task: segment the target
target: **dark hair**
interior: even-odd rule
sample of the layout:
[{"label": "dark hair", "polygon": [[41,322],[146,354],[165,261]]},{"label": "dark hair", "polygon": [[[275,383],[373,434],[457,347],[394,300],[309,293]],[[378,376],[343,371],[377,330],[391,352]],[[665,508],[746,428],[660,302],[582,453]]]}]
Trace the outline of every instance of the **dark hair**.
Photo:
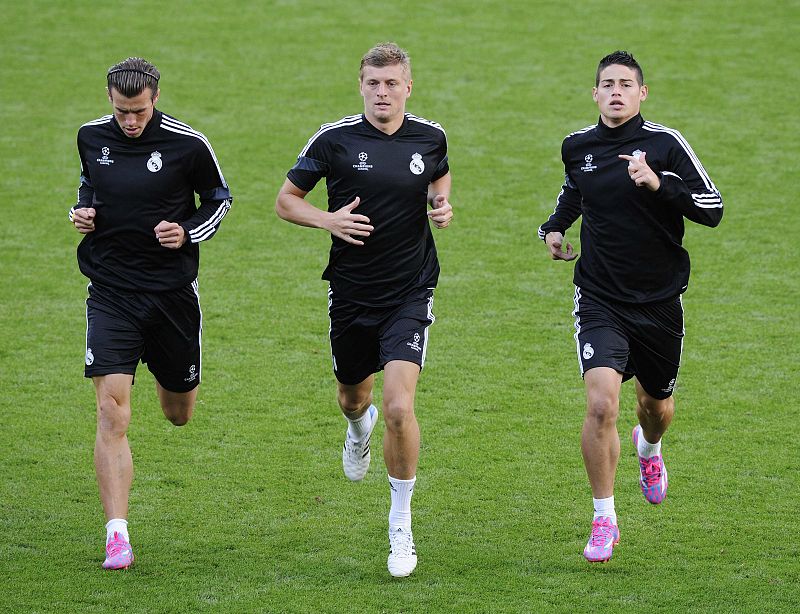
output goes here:
[{"label": "dark hair", "polygon": [[407,78],[411,80],[411,67],[410,58],[407,52],[394,43],[389,42],[376,45],[371,49],[362,57],[360,69],[360,76],[363,76],[363,71],[365,66],[383,67],[397,64],[401,65]]},{"label": "dark hair", "polygon": [[596,86],[599,86],[600,74],[606,67],[613,65],[621,65],[633,69],[636,73],[639,86],[644,85],[643,72],[639,64],[633,56],[633,55],[626,51],[616,51],[602,58],[596,71]]},{"label": "dark hair", "polygon": [[158,91],[158,84],[161,74],[155,66],[142,58],[136,57],[130,57],[109,68],[107,75],[107,83],[109,91],[113,88],[125,97],[132,98],[141,94],[146,88],[150,88],[153,99]]}]

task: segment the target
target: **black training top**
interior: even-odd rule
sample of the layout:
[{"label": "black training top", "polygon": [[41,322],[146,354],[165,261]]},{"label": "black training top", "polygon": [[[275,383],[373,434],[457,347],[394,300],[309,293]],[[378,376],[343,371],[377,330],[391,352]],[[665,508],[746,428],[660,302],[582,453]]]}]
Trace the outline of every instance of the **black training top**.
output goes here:
[{"label": "black training top", "polygon": [[[93,281],[125,290],[162,291],[183,287],[196,279],[199,265],[199,242],[213,236],[230,207],[232,198],[212,148],[205,135],[156,109],[152,118],[138,138],[130,138],[124,134],[112,114],[83,125],[79,130],[77,142],[81,165],[81,173],[77,204],[70,212],[70,219],[75,208],[92,207],[96,209],[95,230],[85,235],[78,248],[78,260],[81,272]],[[178,250],[161,247],[153,229],[162,220],[181,224],[187,233],[187,242]],[[195,193],[199,194],[200,206],[195,205]]]},{"label": "black training top", "polygon": [[348,116],[336,122],[323,125],[301,152],[295,165],[287,174],[290,181],[301,190],[310,191],[323,176],[327,179],[328,211],[334,212],[360,196],[360,203],[352,213],[366,215],[374,229],[362,246],[353,245],[333,236],[328,266],[321,277],[329,281],[335,294],[349,301],[370,306],[386,306],[400,303],[417,289],[436,287],[439,271],[439,264],[427,214],[428,185],[449,172],[445,132],[439,124],[406,113],[401,129],[388,136],[370,124],[363,115]]},{"label": "black training top", "polygon": [[[619,127],[610,128],[601,122],[566,136],[561,147],[566,178],[553,213],[537,232],[542,240],[548,232],[565,232],[582,214],[581,237],[581,254],[574,269],[574,284],[588,293],[611,300],[627,303],[661,302],[677,296],[686,290],[690,272],[689,254],[682,246],[684,218],[711,227],[718,225],[724,212],[721,196],[690,146],[678,131],[647,121],[638,115]],[[627,172],[628,161],[618,158],[620,154],[637,156],[637,152],[646,152],[645,161],[660,178],[660,188],[654,192],[643,186],[638,188]]]}]

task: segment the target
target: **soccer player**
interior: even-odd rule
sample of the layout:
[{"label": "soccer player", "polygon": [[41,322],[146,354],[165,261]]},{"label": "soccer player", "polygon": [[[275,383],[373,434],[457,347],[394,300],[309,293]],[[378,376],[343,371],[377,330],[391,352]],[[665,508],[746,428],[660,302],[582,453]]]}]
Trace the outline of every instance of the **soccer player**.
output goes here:
[{"label": "soccer player", "polygon": [[[389,475],[390,497],[388,570],[393,577],[406,577],[416,568],[417,558],[411,528],[411,499],[416,477],[420,435],[414,411],[416,384],[425,359],[429,327],[434,321],[431,304],[440,269],[429,220],[438,228],[449,226],[454,212],[448,200],[451,186],[445,133],[440,125],[405,112],[405,104],[413,89],[409,54],[391,42],[372,47],[361,60],[359,85],[365,111],[322,126],[307,142],[277,196],[276,209],[278,216],[297,225],[325,229],[332,237],[329,262],[322,276],[329,282],[330,343],[339,404],[348,423],[342,457],[344,473],[351,480],[363,480],[370,464],[370,437],[379,415],[373,401],[374,373],[383,370],[384,456]],[[303,199],[324,176],[328,190],[328,211],[322,211]]]},{"label": "soccer player", "polygon": [[[127,525],[129,493],[133,474],[132,458],[126,434],[131,415],[131,390],[138,361],[145,362],[155,378],[157,395],[166,418],[178,427],[187,423],[192,414],[201,377],[201,337],[202,323],[198,291],[199,242],[213,237],[231,205],[231,195],[211,146],[203,134],[154,108],[159,96],[159,70],[142,58],[128,58],[107,70],[107,92],[113,113],[82,125],[77,140],[81,169],[78,203],[70,210],[70,220],[83,236],[77,251],[79,270],[91,280],[88,286],[85,376],[93,380],[96,394],[97,424],[94,458],[100,496],[107,521],[106,556],[103,569],[126,569],[134,562]],[[195,205],[195,193],[199,195],[200,206]]]},{"label": "soccer player", "polygon": [[564,233],[582,214],[581,239],[583,254],[574,267],[574,311],[578,360],[587,395],[587,410],[580,443],[594,501],[594,521],[584,555],[591,562],[609,561],[619,536],[614,500],[614,481],[621,446],[616,427],[621,383],[635,377],[638,424],[631,435],[639,457],[641,489],[647,502],[660,504],[667,492],[668,480],[661,449],[661,438],[672,420],[674,409],[673,393],[679,369],[684,333],[681,295],[687,288],[690,269],[689,255],[682,246],[685,219],[710,227],[718,226],[724,210],[721,196],[689,144],[678,131],[643,119],[639,111],[649,92],[639,65],[631,54],[619,50],[600,60],[592,95],[600,110],[599,122],[566,136],[561,148],[566,177],[553,214],[538,230],[553,259],[569,261],[577,257],[571,244],[565,242]]}]

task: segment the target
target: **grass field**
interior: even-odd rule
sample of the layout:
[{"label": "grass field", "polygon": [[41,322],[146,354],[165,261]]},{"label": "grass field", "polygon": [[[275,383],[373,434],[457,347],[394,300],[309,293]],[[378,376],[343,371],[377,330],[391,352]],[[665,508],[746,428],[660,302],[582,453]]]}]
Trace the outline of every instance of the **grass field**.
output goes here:
[{"label": "grass field", "polygon": [[[800,61],[800,2],[792,1],[557,2],[302,2],[63,2],[5,3],[0,32],[0,157],[5,228],[0,246],[0,612],[462,612],[619,611],[739,612],[796,611],[799,592],[797,393],[800,338],[797,175],[799,121],[796,98]],[[574,355],[571,265],[551,262],[534,232],[551,210],[563,176],[558,149],[565,134],[597,119],[590,93],[598,58],[620,47],[641,60],[650,89],[644,117],[679,129],[691,143],[726,200],[726,215],[717,230],[689,225],[685,242],[693,258],[692,280],[685,298],[687,338],[676,401],[678,413],[663,445],[670,470],[670,497],[659,507],[646,505],[636,485],[636,459],[627,437],[634,422],[632,386],[626,384],[619,428],[623,443],[616,494],[622,541],[610,564],[590,567],[581,556],[591,517],[591,500],[578,446],[585,401]],[[327,341],[326,286],[320,279],[329,240],[323,233],[285,224],[273,214],[274,196],[301,147],[320,124],[362,110],[356,75],[361,54],[381,40],[394,40],[412,52],[415,88],[407,110],[442,123],[448,134],[456,216],[453,226],[436,234],[442,265],[428,360],[416,399],[423,440],[413,514],[420,565],[409,580],[394,581],[385,570],[388,491],[380,453],[363,483],[351,484],[341,475],[340,446],[345,427],[336,407]],[[144,55],[162,70],[160,108],[204,132],[213,144],[236,200],[217,237],[203,246],[200,283],[204,312],[204,379],[194,420],[179,430],[162,418],[147,369],[138,373],[130,438],[135,467],[129,526],[138,561],[128,573],[102,572],[103,520],[93,471],[94,395],[83,375],[85,285],[73,256],[79,237],[65,220],[79,180],[74,135],[81,124],[109,112],[104,93],[104,70],[127,55]],[[311,193],[315,203],[325,203],[322,187]]]}]

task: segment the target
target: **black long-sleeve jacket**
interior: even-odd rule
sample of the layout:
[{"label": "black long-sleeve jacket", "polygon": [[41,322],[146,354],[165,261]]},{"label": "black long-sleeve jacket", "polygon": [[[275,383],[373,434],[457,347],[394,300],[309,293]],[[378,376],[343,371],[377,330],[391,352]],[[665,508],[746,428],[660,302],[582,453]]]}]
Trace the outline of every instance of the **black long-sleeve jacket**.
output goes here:
[{"label": "black long-sleeve jacket", "polygon": [[[70,219],[75,208],[92,207],[96,209],[95,230],[85,235],[78,248],[78,261],[82,273],[95,282],[126,290],[162,291],[180,288],[196,280],[199,264],[199,242],[213,236],[230,207],[232,198],[211,145],[203,134],[155,109],[153,116],[138,139],[125,136],[112,114],[86,124],[79,129],[77,142],[81,165],[81,173],[77,205],[70,210]],[[179,250],[161,247],[153,230],[161,220],[179,223],[186,231],[187,241]],[[199,195],[200,207],[195,205],[195,193]]]},{"label": "black long-sleeve jacket", "polygon": [[[541,240],[552,231],[564,233],[582,214],[581,233],[581,254],[575,265],[574,283],[584,291],[606,299],[627,303],[661,302],[676,297],[687,289],[690,271],[689,255],[682,245],[685,218],[713,228],[719,224],[723,213],[722,198],[692,149],[678,131],[647,121],[637,115],[620,127],[608,128],[602,121],[567,136],[562,145],[565,180],[552,215],[537,231]],[[637,156],[637,152],[646,152],[645,161],[660,178],[660,188],[654,192],[645,187],[637,187],[627,172],[628,161],[617,157],[621,154]]]}]

